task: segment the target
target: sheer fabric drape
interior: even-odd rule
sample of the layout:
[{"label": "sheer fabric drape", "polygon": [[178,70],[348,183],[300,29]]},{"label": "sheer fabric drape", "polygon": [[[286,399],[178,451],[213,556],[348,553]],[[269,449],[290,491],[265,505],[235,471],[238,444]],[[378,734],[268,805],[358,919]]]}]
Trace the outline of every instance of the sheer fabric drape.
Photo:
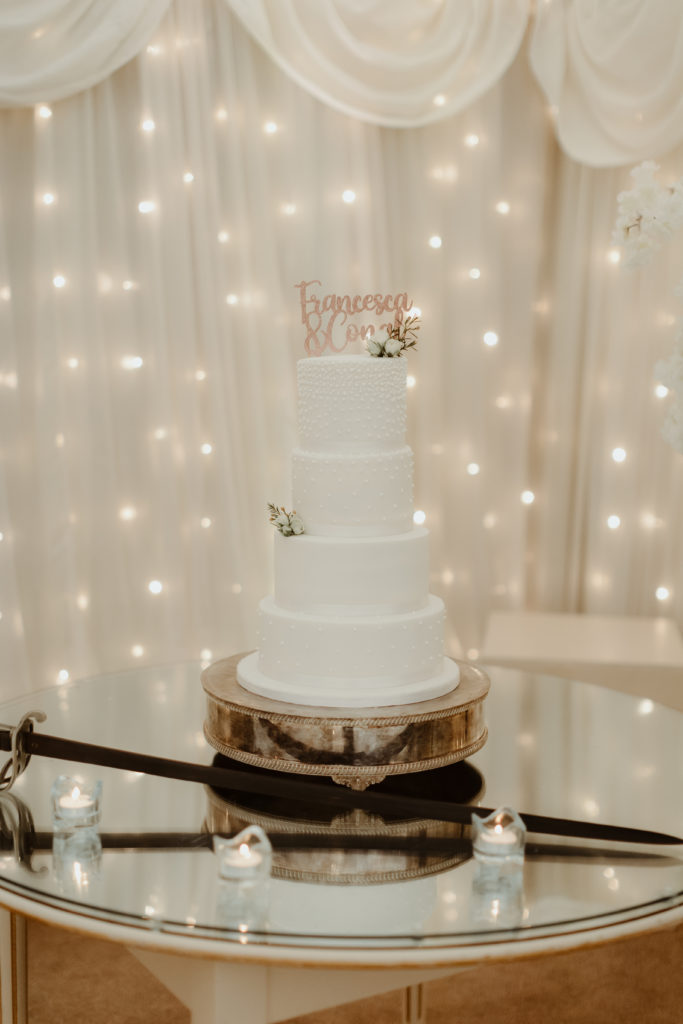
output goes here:
[{"label": "sheer fabric drape", "polygon": [[[655,396],[652,366],[671,346],[676,269],[672,256],[628,277],[609,257],[615,198],[626,172],[583,169],[561,154],[524,54],[499,83],[457,116],[405,132],[346,117],[314,99],[269,59],[223,3],[173,5],[141,56],[90,90],[35,110],[0,112],[0,345],[0,400],[3,458],[0,474],[0,637],[6,694],[133,663],[226,655],[254,646],[257,601],[271,586],[266,502],[289,500],[289,454],[295,442],[295,361],[304,351],[294,283],[317,277],[333,292],[407,289],[423,311],[419,350],[410,358],[410,441],[416,454],[416,504],[432,533],[432,589],[448,603],[451,651],[476,649],[491,607],[681,614],[681,460],[658,437],[665,399]],[[680,174],[683,151],[671,155],[668,170]]]}]

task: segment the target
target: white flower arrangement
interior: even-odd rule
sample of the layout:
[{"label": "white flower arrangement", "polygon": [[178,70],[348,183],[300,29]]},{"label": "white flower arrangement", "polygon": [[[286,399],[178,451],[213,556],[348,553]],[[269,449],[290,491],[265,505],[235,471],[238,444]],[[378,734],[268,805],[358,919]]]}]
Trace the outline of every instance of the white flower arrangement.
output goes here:
[{"label": "white flower arrangement", "polygon": [[294,510],[289,514],[283,507],[279,507],[269,502],[267,506],[269,514],[269,520],[283,536],[302,535],[305,531],[304,524],[302,519]]},{"label": "white flower arrangement", "polygon": [[394,358],[402,355],[405,350],[417,347],[417,332],[420,327],[418,316],[413,316],[396,322],[387,332],[387,336],[383,339],[379,339],[372,335],[366,339],[366,348],[370,356],[379,358],[384,357]]},{"label": "white flower arrangement", "polygon": [[[660,166],[651,161],[647,161],[630,171],[635,183],[633,188],[617,195],[618,211],[612,242],[623,250],[625,266],[632,267],[646,265],[683,223],[683,177],[668,187],[663,185],[654,177]],[[662,431],[663,438],[675,449],[683,455],[683,321],[679,320],[679,325],[672,352],[667,358],[658,362],[655,367],[656,378],[669,389],[673,396]],[[683,280],[675,291],[683,299]]]}]

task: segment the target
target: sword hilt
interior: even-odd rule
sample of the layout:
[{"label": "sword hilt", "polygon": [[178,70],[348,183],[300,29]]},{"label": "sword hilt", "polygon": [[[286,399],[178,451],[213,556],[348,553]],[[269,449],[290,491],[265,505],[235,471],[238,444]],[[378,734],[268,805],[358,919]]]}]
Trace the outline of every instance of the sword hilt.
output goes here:
[{"label": "sword hilt", "polygon": [[[30,711],[25,714],[16,726],[0,725],[0,730],[9,732],[9,748],[11,755],[0,770],[0,791],[8,792],[12,787],[17,779],[25,770],[32,756],[23,749],[23,737],[34,730],[34,721],[41,722],[46,720],[46,714],[41,711]],[[6,749],[4,742],[2,746]]]}]

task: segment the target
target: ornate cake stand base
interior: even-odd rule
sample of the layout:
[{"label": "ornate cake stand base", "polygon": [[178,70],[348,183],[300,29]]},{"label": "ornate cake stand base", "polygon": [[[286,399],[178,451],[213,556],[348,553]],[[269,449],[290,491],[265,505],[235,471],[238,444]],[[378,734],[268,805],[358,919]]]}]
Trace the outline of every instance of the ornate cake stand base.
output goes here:
[{"label": "ornate cake stand base", "polygon": [[276,701],[250,693],[237,683],[236,666],[244,653],[212,663],[200,677],[208,700],[204,733],[210,745],[224,755],[261,768],[307,775],[325,776],[359,791],[392,775],[432,770],[467,758],[483,746],[487,737],[482,705],[489,689],[489,679],[478,667],[460,662],[460,683],[450,694],[418,703],[377,708],[315,708]]}]

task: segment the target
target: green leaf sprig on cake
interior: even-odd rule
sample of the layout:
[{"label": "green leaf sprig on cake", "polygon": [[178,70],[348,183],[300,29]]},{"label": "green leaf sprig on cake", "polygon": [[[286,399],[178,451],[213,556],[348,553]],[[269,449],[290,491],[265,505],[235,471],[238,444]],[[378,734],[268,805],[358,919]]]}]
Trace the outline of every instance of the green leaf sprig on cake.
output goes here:
[{"label": "green leaf sprig on cake", "polygon": [[267,506],[269,514],[269,520],[283,536],[302,535],[305,531],[304,525],[301,518],[294,510],[288,513],[284,507],[279,507],[269,502]]},{"label": "green leaf sprig on cake", "polygon": [[366,348],[370,356],[378,358],[386,357],[391,358],[399,357],[408,349],[417,347],[417,333],[420,328],[419,317],[415,315],[396,322],[388,330],[386,338],[380,339],[373,336],[366,339]]}]

